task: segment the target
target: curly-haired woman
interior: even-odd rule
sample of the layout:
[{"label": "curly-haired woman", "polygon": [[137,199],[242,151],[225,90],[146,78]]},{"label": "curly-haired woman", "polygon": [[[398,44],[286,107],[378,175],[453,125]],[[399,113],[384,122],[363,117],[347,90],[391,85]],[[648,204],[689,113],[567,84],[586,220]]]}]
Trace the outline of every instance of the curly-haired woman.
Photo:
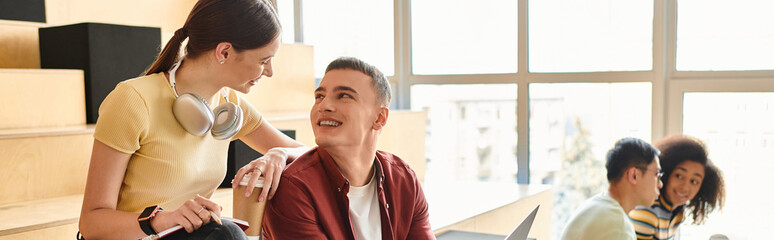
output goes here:
[{"label": "curly-haired woman", "polygon": [[674,135],[658,141],[654,144],[661,152],[659,156],[663,173],[662,179],[664,186],[661,190],[659,198],[649,207],[639,206],[632,210],[629,214],[636,231],[638,239],[674,239],[681,223],[686,219],[685,212],[689,212],[695,224],[702,224],[706,219],[709,213],[723,206],[725,198],[725,187],[722,173],[708,158],[708,153],[704,144],[701,140],[685,135]]}]

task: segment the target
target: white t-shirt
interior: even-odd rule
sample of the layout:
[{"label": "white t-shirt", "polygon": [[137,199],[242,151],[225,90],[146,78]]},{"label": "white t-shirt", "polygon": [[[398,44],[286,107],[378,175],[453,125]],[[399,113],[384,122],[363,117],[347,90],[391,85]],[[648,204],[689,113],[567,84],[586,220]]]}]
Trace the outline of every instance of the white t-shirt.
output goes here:
[{"label": "white t-shirt", "polygon": [[356,239],[364,240],[371,239],[382,239],[381,228],[381,223],[379,203],[377,195],[375,176],[377,171],[375,170],[368,184],[361,187],[357,187],[351,186],[347,195],[349,199],[349,210],[350,216],[356,236]]},{"label": "white t-shirt", "polygon": [[601,193],[589,199],[579,208],[568,222],[564,230],[560,239],[565,240],[579,240],[588,239],[611,240],[617,240],[636,239],[635,230],[628,216],[618,202],[606,193]]}]

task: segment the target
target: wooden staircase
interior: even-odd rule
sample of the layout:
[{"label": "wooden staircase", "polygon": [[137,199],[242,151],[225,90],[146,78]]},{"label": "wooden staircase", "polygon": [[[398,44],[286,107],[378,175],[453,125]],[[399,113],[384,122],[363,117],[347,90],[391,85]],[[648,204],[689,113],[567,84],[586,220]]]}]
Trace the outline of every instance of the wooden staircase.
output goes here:
[{"label": "wooden staircase", "polygon": [[[73,239],[76,233],[93,141],[94,125],[86,124],[84,79],[82,70],[40,69],[40,57],[38,42],[38,28],[83,22],[93,22],[162,27],[162,45],[184,21],[195,0],[174,0],[166,1],[142,0],[120,3],[112,1],[80,0],[46,0],[48,24],[0,20],[0,115],[0,183],[0,240],[13,239]],[[315,145],[309,119],[309,110],[314,101],[313,50],[311,46],[295,44],[283,44],[273,62],[274,77],[262,79],[251,93],[242,96],[250,102],[277,128],[296,130],[298,140],[309,146]],[[409,162],[422,179],[424,171],[424,144],[426,116],[424,112],[392,111],[378,148],[394,153]],[[212,198],[224,206],[224,215],[231,216],[231,189],[219,189]],[[100,9],[97,13],[89,9]],[[94,8],[94,3],[102,7]]]},{"label": "wooden staircase", "polygon": [[0,115],[0,183],[0,215],[4,216],[0,223],[0,239],[72,239],[75,235],[93,140],[93,125],[86,125],[85,108],[84,74],[82,70],[40,69],[40,56],[38,46],[38,28],[48,26],[47,24],[0,20]]}]

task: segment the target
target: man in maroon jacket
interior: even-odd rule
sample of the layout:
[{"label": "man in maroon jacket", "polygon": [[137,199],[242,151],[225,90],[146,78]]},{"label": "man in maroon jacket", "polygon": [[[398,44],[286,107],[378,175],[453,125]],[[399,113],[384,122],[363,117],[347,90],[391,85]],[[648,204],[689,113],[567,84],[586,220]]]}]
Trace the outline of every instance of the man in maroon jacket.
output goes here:
[{"label": "man in maroon jacket", "polygon": [[310,118],[318,147],[314,148],[291,163],[283,173],[280,185],[273,199],[267,203],[262,233],[266,239],[435,239],[429,223],[427,203],[420,184],[414,172],[403,160],[389,153],[376,150],[377,140],[382,128],[386,125],[389,113],[390,89],[387,79],[375,67],[355,58],[339,58],[330,63],[319,86],[315,91],[315,103],[310,114]]}]

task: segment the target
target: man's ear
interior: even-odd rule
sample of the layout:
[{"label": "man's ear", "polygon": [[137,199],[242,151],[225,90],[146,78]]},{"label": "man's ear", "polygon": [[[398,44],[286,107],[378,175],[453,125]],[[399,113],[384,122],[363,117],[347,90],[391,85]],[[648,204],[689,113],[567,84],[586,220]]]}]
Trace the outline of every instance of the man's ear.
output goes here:
[{"label": "man's ear", "polygon": [[221,64],[222,64],[228,61],[229,55],[229,51],[231,51],[233,47],[231,43],[227,42],[221,42],[216,46],[215,51],[215,59]]},{"label": "man's ear", "polygon": [[638,169],[635,167],[631,167],[625,172],[625,176],[627,180],[628,181],[632,184],[636,184],[637,182],[641,177],[639,173],[639,169]]},{"label": "man's ear", "polygon": [[372,126],[373,130],[380,130],[386,125],[389,114],[389,109],[386,107],[381,107],[379,108],[377,117]]}]

